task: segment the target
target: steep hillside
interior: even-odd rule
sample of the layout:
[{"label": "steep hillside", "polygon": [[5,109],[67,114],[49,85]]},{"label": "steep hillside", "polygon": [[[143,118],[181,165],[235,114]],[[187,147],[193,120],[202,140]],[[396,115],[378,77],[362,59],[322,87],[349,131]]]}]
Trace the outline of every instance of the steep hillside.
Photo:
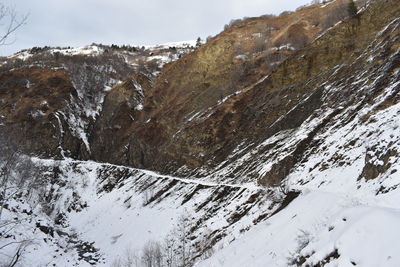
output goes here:
[{"label": "steep hillside", "polygon": [[0,124],[5,126],[2,130],[19,137],[20,145],[26,153],[32,153],[36,155],[61,157],[68,156],[79,159],[89,159],[93,155],[90,142],[93,137],[93,128],[96,128],[95,122],[102,112],[103,107],[109,104],[107,99],[111,98],[116,94],[110,90],[124,81],[135,84],[133,88],[139,96],[138,101],[143,97],[141,85],[145,88],[159,73],[160,68],[165,64],[175,60],[194,49],[194,47],[184,43],[176,47],[170,47],[160,46],[147,49],[143,48],[94,45],[80,48],[33,48],[16,54],[4,60],[0,67],[0,93],[1,97],[0,118]]},{"label": "steep hillside", "polygon": [[[231,22],[227,29],[197,49],[193,47],[194,43],[187,42],[145,48],[95,45],[78,48],[34,48],[20,52],[9,58],[2,58],[2,73],[9,75],[12,71],[35,66],[48,76],[50,69],[65,71],[63,83],[72,83],[72,93],[64,95],[65,101],[56,100],[59,106],[38,119],[49,126],[37,130],[43,138],[36,147],[28,140],[25,151],[47,156],[63,154],[78,159],[94,159],[100,161],[143,167],[165,171],[174,171],[185,164],[190,168],[201,167],[211,151],[205,151],[204,145],[197,147],[187,146],[188,140],[175,142],[176,133],[188,134],[185,129],[189,127],[206,111],[217,107],[229,97],[238,92],[247,91],[277,68],[281,62],[325,32],[332,25],[346,17],[343,4],[339,1],[323,5],[315,5],[302,8],[295,12],[288,12],[280,16],[267,15],[259,18],[253,18]],[[120,114],[106,114],[116,106],[129,107],[121,110]],[[10,90],[15,79],[10,77],[11,81],[5,81],[4,92]],[[183,153],[182,157],[170,154],[178,147]],[[27,97],[25,102],[33,102],[35,107],[43,104]],[[25,114],[37,112],[24,105]],[[108,138],[113,131],[117,131],[118,139]],[[10,106],[15,103],[15,99],[4,100]],[[125,83],[114,88],[116,92],[112,92],[112,87],[121,81]],[[128,93],[124,98],[119,97],[123,90]],[[140,105],[140,109],[131,108],[134,101],[136,106]],[[130,93],[133,86],[138,92]],[[21,124],[14,124],[15,128],[21,128]],[[3,117],[11,111],[3,111]],[[19,89],[24,90],[25,86],[19,85]],[[20,79],[29,80],[27,76]],[[30,124],[27,128],[35,128]]]},{"label": "steep hillside", "polygon": [[[40,189],[38,196],[28,200],[18,197],[9,202],[2,219],[6,221],[14,219],[25,222],[16,229],[12,229],[7,237],[1,240],[0,245],[15,241],[36,240],[27,247],[25,253],[26,258],[21,265],[38,266],[53,264],[57,265],[74,264],[81,266],[88,266],[92,263],[102,266],[111,266],[115,260],[124,259],[130,251],[139,254],[145,245],[153,241],[162,243],[167,235],[174,235],[174,231],[179,223],[185,222],[184,233],[190,262],[199,260],[207,251],[211,252],[215,246],[225,238],[233,239],[252,225],[258,222],[279,207],[278,202],[268,199],[274,192],[250,184],[242,185],[218,184],[160,175],[149,171],[92,162],[40,160],[35,159],[36,163],[45,168],[44,175],[51,179],[51,183]],[[19,245],[12,243],[9,248],[10,254]],[[16,236],[17,232],[25,232],[20,236]]]},{"label": "steep hillside", "polygon": [[[159,82],[164,82],[166,87],[159,91],[158,97],[163,98],[158,108],[154,107],[155,111],[146,112],[149,99],[145,99],[144,111],[146,120],[135,128],[129,147],[132,165],[172,172],[179,170],[179,174],[201,175],[215,171],[216,166],[225,166],[238,160],[240,154],[232,152],[240,150],[243,156],[259,146],[269,138],[285,130],[297,129],[310,116],[320,119],[323,112],[333,109],[339,113],[338,106],[347,107],[361,100],[357,95],[361,96],[366,91],[375,90],[372,85],[368,89],[352,83],[363,73],[365,79],[375,80],[378,75],[390,79],[391,72],[378,74],[392,63],[391,55],[396,56],[396,37],[378,36],[379,32],[399,16],[399,7],[396,1],[378,1],[354,18],[349,18],[329,30],[310,44],[299,50],[280,64],[269,74],[245,88],[234,88],[226,98],[208,98],[212,102],[204,105],[200,111],[195,108],[189,117],[183,108],[192,106],[189,102],[202,103],[203,98],[180,91],[177,96],[168,92],[168,88],[181,88],[176,84],[184,78],[168,80],[161,74]],[[262,178],[263,174],[245,173],[238,173],[239,170],[250,169],[251,164],[260,165],[260,158],[252,157],[243,166],[233,170],[230,176],[239,177],[246,175],[255,178]],[[191,57],[203,59],[202,53],[215,47],[211,41],[210,46],[205,45],[198,51],[169,66],[177,68],[181,65],[185,66]],[[280,155],[276,147],[269,146],[258,153],[261,157],[269,151]],[[216,93],[215,89],[194,89],[191,93],[207,94],[208,91]],[[300,154],[306,149],[310,140],[305,140],[297,150]],[[182,77],[193,80],[196,75],[175,71]],[[369,59],[377,56],[384,52],[384,60],[377,62]],[[287,164],[294,165],[299,160],[286,159]],[[167,97],[174,97],[176,105],[168,102]],[[149,94],[158,92],[156,84]],[[201,82],[193,82],[192,86],[200,86]],[[381,47],[380,40],[386,43],[386,47]],[[278,181],[286,175],[278,173],[281,178],[274,179]],[[192,67],[184,67],[185,70],[192,71]],[[182,103],[178,99],[191,99]],[[328,90],[337,87],[345,90]],[[216,59],[220,60],[219,55],[214,55]],[[252,70],[257,74],[258,68]],[[224,73],[220,77],[228,77]],[[188,85],[186,90],[193,88]],[[267,160],[272,161],[268,155]],[[155,97],[150,96],[150,101]]]}]

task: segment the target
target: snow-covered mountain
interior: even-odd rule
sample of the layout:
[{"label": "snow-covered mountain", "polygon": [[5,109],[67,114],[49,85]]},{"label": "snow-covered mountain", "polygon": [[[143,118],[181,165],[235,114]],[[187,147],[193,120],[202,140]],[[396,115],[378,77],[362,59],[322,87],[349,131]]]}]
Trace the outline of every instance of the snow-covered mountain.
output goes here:
[{"label": "snow-covered mountain", "polygon": [[230,22],[224,31],[200,46],[176,44],[138,48],[94,45],[81,48],[34,48],[2,60],[0,76],[2,151],[2,189],[0,262],[7,264],[14,261],[21,266],[351,266],[396,266],[400,264],[397,226],[400,221],[399,193],[400,175],[400,102],[400,3],[396,0],[379,0],[368,2],[358,1],[359,13],[351,17],[343,16],[341,1],[303,7],[294,12]]}]

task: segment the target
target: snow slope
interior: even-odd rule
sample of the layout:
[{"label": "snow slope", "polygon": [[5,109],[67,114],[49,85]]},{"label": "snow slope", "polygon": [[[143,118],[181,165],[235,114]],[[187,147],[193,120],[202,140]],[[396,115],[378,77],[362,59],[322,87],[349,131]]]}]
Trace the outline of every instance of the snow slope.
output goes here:
[{"label": "snow slope", "polygon": [[[115,259],[123,258],[127,251],[134,251],[140,253],[143,246],[150,241],[161,242],[171,233],[180,217],[185,216],[190,223],[190,239],[193,246],[199,241],[208,240],[204,245],[219,246],[231,241],[253,225],[256,220],[270,214],[279,206],[269,198],[273,193],[253,185],[234,185],[210,183],[174,177],[159,175],[153,172],[106,164],[68,160],[57,161],[36,159],[37,164],[48,167],[49,173],[58,173],[57,178],[53,177],[53,181],[40,195],[45,196],[45,203],[37,200],[35,205],[22,200],[21,205],[25,205],[28,211],[36,214],[24,228],[15,230],[15,236],[20,230],[25,233],[23,240],[37,240],[38,244],[26,246],[26,260],[22,261],[21,265],[38,266],[51,264],[62,265],[69,261],[84,267],[87,263],[95,263],[100,266],[111,266]],[[46,237],[38,228],[37,223],[48,226],[55,235]],[[193,247],[193,254],[200,256],[202,247]],[[10,211],[9,217],[20,216],[19,210]],[[74,246],[67,240],[75,240]],[[10,241],[5,238],[1,244]],[[16,249],[12,245],[9,250]],[[86,244],[90,249],[85,248]]]},{"label": "snow slope", "polygon": [[378,198],[370,203],[363,203],[362,199],[355,198],[350,195],[342,195],[320,191],[310,191],[303,194],[284,210],[268,220],[254,227],[242,237],[236,240],[222,250],[216,253],[209,259],[195,266],[262,266],[288,266],[296,263],[312,267],[322,262],[328,266],[399,266],[400,262],[398,239],[400,235],[398,228],[400,221],[400,209],[381,206],[382,200]]},{"label": "snow slope", "polygon": [[[284,209],[285,194],[268,190],[252,184],[239,185],[210,182],[161,175],[148,171],[106,164],[68,160],[57,161],[35,159],[42,166],[47,166],[49,175],[55,166],[59,169],[59,175],[42,193],[49,203],[45,204],[34,198],[30,201],[17,199],[5,210],[3,219],[18,218],[19,224],[8,232],[12,237],[2,239],[1,246],[12,239],[33,241],[26,245],[22,266],[39,266],[55,264],[59,266],[89,266],[90,261],[98,266],[112,266],[115,259],[124,258],[128,250],[138,253],[150,241],[162,242],[175,227],[180,216],[186,216],[194,230],[190,234],[193,244],[206,238],[214,248],[215,254],[208,259],[198,258],[195,266],[265,266],[314,265],[321,263],[332,266],[398,266],[400,262],[398,240],[400,233],[397,226],[400,222],[399,193],[397,188],[385,194],[375,194],[380,185],[373,181],[356,181],[356,176],[347,176],[348,186],[339,183],[334,187],[326,181],[318,188],[310,184],[297,184],[295,179],[290,180],[290,187],[303,192]],[[384,180],[392,184],[400,181],[399,175],[391,175]],[[9,246],[10,255],[16,246]],[[356,194],[353,185],[359,188]]]}]

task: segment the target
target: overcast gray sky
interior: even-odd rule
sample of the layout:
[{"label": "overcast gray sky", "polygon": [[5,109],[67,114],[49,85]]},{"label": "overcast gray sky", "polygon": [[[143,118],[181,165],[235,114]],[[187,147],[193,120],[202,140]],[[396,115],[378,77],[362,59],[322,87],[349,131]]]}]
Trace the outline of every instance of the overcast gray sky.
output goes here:
[{"label": "overcast gray sky", "polygon": [[6,4],[13,6],[20,15],[29,13],[27,24],[14,35],[15,42],[11,45],[0,47],[0,55],[9,55],[22,49],[37,46],[81,46],[93,43],[113,44],[147,45],[177,41],[192,40],[200,36],[202,38],[219,33],[231,19],[254,16],[271,13],[278,14],[285,10],[293,10],[299,6],[307,3],[312,0],[175,0],[0,0]]}]

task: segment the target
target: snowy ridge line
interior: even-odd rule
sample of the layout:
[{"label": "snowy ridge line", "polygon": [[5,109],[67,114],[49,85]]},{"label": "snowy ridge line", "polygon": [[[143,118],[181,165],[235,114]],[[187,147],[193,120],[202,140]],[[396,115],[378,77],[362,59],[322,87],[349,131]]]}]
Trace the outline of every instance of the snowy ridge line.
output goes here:
[{"label": "snowy ridge line", "polygon": [[186,184],[192,184],[205,186],[210,187],[218,187],[222,186],[226,187],[243,189],[256,190],[260,189],[263,190],[267,188],[257,185],[254,183],[237,184],[219,183],[203,180],[198,180],[187,178],[177,177],[169,175],[163,175],[151,170],[142,169],[125,166],[108,163],[99,162],[93,161],[89,161],[75,160],[70,158],[66,158],[62,160],[44,159],[39,158],[34,156],[33,160],[44,163],[45,162],[56,162],[54,161],[83,164],[92,163],[98,164],[101,166],[107,166],[126,169],[139,172],[153,177],[159,179],[163,179],[174,180],[179,181]]},{"label": "snowy ridge line", "polygon": [[[188,46],[196,46],[196,44],[197,40],[188,40],[186,41],[170,42],[162,44],[148,45],[144,45],[145,48],[148,49],[152,50],[157,49],[163,49],[171,47],[184,48]],[[203,43],[202,41],[201,43]]]}]

